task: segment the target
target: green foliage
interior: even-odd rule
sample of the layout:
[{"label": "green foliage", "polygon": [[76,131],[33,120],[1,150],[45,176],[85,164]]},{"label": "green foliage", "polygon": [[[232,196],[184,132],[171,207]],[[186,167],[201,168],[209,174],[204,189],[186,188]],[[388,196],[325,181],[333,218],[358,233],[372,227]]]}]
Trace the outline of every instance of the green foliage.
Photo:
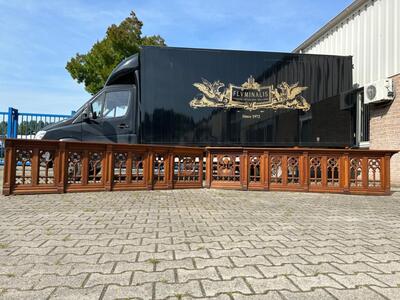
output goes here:
[{"label": "green foliage", "polygon": [[19,123],[18,128],[18,135],[31,135],[35,134],[40,130],[49,124],[48,122],[44,122],[40,120],[39,121],[33,120],[29,120],[31,121],[23,121]]},{"label": "green foliage", "polygon": [[140,51],[140,46],[145,45],[166,46],[164,39],[158,35],[152,36],[143,36],[141,31],[143,24],[132,10],[129,17],[124,20],[118,25],[114,24],[108,27],[105,38],[95,43],[87,54],[77,54],[67,63],[66,68],[73,78],[79,83],[84,83],[86,90],[92,94],[96,93],[103,87],[106,80],[114,67],[124,59]]},{"label": "green foliage", "polygon": [[0,138],[6,135],[7,131],[7,122],[3,121],[1,122],[0,123]]}]

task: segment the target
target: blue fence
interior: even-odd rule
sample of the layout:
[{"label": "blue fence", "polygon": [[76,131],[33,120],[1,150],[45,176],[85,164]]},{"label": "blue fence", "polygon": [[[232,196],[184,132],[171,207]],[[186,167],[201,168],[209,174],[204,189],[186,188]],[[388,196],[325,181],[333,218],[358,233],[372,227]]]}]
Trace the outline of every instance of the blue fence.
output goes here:
[{"label": "blue fence", "polygon": [[0,165],[3,164],[4,154],[4,142],[5,138],[10,138],[33,139],[36,133],[46,126],[50,124],[55,123],[60,121],[71,117],[71,115],[48,114],[30,113],[20,113],[17,109],[10,107],[7,112],[0,112]]}]

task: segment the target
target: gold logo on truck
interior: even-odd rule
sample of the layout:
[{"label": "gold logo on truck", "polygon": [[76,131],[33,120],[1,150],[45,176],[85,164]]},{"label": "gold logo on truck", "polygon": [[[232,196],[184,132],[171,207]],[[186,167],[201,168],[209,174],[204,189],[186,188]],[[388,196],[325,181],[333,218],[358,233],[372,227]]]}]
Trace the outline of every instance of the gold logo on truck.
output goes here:
[{"label": "gold logo on truck", "polygon": [[250,111],[261,109],[299,109],[305,111],[310,110],[310,104],[300,95],[307,87],[298,86],[298,83],[290,85],[285,82],[280,83],[275,89],[273,85],[262,85],[256,82],[251,75],[247,81],[240,86],[229,84],[227,88],[224,83],[220,82],[219,80],[212,83],[207,80],[202,78],[202,83],[196,83],[192,84],[201,92],[200,98],[195,98],[189,103],[192,108],[206,107],[227,109],[234,108],[244,109]]}]

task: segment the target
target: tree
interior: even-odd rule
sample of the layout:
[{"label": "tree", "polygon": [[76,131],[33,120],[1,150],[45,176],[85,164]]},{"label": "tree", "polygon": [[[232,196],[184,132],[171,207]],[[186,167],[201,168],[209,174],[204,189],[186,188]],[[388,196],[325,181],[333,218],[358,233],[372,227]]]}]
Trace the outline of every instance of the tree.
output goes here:
[{"label": "tree", "polygon": [[164,39],[158,35],[150,36],[143,36],[141,31],[143,24],[137,17],[133,10],[129,16],[118,25],[114,24],[108,27],[105,38],[95,43],[87,54],[77,54],[67,63],[66,68],[72,77],[79,83],[84,83],[86,89],[89,93],[94,94],[100,90],[114,67],[124,59],[138,52],[141,45],[147,45],[166,46]]},{"label": "tree", "polygon": [[32,120],[28,121],[22,121],[18,126],[18,135],[32,135],[36,133],[44,127],[48,125],[50,123],[40,120]]}]

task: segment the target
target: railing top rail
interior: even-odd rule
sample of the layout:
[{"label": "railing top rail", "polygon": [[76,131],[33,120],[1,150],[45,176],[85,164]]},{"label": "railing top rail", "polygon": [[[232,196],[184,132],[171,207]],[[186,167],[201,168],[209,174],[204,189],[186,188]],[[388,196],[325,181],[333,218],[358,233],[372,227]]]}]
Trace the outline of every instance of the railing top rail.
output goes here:
[{"label": "railing top rail", "polygon": [[105,148],[111,144],[113,148],[126,149],[131,149],[144,150],[151,148],[156,148],[160,150],[177,149],[199,151],[222,152],[220,151],[229,152],[241,152],[245,151],[252,152],[269,152],[273,153],[286,152],[294,153],[307,152],[311,154],[316,153],[338,153],[336,154],[345,153],[352,153],[356,154],[368,153],[368,155],[379,155],[383,153],[391,155],[391,156],[399,152],[399,150],[381,150],[359,149],[343,149],[321,148],[303,148],[299,147],[283,148],[273,148],[251,147],[201,147],[177,145],[144,144],[124,144],[110,143],[90,142],[68,141],[62,142],[54,140],[55,141],[47,140],[46,141],[40,140],[25,140],[6,138],[5,143],[6,147],[13,145],[35,145],[41,144],[56,145],[60,143],[64,143],[73,146],[86,145],[90,147],[101,147]]},{"label": "railing top rail", "polygon": [[5,145],[6,147],[14,145],[36,145],[43,144],[52,145],[56,145],[60,143],[64,143],[69,145],[76,146],[84,145],[83,147],[89,146],[90,147],[101,147],[105,148],[110,145],[115,148],[123,149],[126,148],[134,148],[140,150],[145,150],[149,148],[156,148],[161,150],[176,149],[204,151],[205,147],[194,147],[175,145],[170,145],[148,144],[124,144],[110,143],[90,142],[68,141],[46,140],[26,140],[10,138],[5,138]]},{"label": "railing top rail", "polygon": [[344,148],[340,149],[336,148],[306,148],[301,147],[275,148],[251,147],[206,147],[205,149],[212,152],[229,151],[236,151],[240,152],[244,151],[253,152],[300,152],[319,153],[323,152],[336,153],[366,153],[373,154],[388,153],[391,155],[397,154],[400,150],[382,150],[360,149],[350,149]]}]

